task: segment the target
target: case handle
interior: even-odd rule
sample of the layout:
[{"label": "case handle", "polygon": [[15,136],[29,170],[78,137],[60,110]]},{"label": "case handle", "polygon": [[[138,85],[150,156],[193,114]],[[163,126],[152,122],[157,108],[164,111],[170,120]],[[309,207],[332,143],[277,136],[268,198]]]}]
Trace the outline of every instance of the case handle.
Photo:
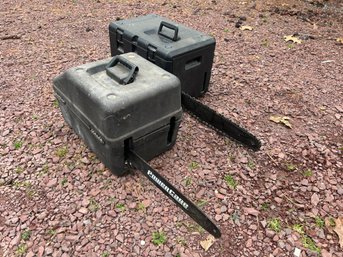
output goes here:
[{"label": "case handle", "polygon": [[[178,39],[178,28],[177,26],[167,22],[163,21],[161,21],[158,31],[158,34],[174,41],[177,41]],[[170,35],[164,34],[162,32],[162,30],[164,26],[172,30],[174,30],[174,34],[173,37],[168,36]]]},{"label": "case handle", "polygon": [[[107,64],[106,69],[106,71],[107,75],[111,77],[113,79],[120,84],[125,85],[131,83],[135,80],[136,74],[137,74],[139,70],[138,66],[130,62],[121,56],[116,56]],[[130,70],[129,74],[124,78],[120,78],[116,73],[115,74],[111,68],[118,64],[119,63],[120,63]]]}]

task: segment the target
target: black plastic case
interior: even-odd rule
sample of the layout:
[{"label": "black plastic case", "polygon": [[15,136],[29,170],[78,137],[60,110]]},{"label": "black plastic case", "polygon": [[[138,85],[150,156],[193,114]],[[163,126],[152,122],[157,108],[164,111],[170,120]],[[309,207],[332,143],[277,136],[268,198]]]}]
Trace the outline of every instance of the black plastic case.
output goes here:
[{"label": "black plastic case", "polygon": [[126,20],[122,20],[110,23],[109,28],[111,52],[111,56],[129,52],[134,52],[177,76],[181,82],[182,90],[192,96],[197,97],[203,94],[208,90],[215,47],[215,39],[210,36],[176,23],[172,21],[154,14]]},{"label": "black plastic case", "polygon": [[160,68],[134,53],[128,53],[122,55],[72,68],[54,79],[54,91],[64,118],[67,122],[106,166],[116,175],[121,175],[126,171],[125,156],[126,147],[131,147],[147,161],[169,149],[174,145],[182,115],[181,102],[181,90],[179,78]]}]

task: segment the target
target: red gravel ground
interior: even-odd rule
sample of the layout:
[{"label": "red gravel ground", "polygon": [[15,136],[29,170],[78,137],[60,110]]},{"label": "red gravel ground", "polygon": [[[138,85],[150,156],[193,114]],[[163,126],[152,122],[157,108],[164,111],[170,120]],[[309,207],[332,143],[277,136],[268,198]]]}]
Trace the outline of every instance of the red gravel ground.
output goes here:
[{"label": "red gravel ground", "polygon": [[[337,218],[343,216],[343,149],[343,46],[335,39],[343,37],[343,1],[299,1],[237,1],[201,0],[189,1],[131,0],[111,1],[107,0],[87,1],[2,0],[0,4],[0,101],[0,256],[220,256],[343,256],[338,237],[332,230]],[[110,21],[147,14],[153,12],[213,35],[217,41],[210,91],[200,100],[258,135],[263,143],[261,151],[253,152],[217,134],[185,114],[175,148],[149,162],[215,220],[224,235],[206,252],[198,243],[208,235],[191,220],[137,171],[123,177],[115,177],[104,167],[65,123],[56,104],[52,89],[52,79],[69,67],[109,57],[108,25]],[[292,129],[270,121],[270,116],[289,116]],[[153,243],[152,234],[158,231],[165,234],[166,240],[159,245]],[[301,44],[284,41],[284,36],[295,34],[303,40]],[[242,31],[235,26],[238,20],[254,29]]]}]

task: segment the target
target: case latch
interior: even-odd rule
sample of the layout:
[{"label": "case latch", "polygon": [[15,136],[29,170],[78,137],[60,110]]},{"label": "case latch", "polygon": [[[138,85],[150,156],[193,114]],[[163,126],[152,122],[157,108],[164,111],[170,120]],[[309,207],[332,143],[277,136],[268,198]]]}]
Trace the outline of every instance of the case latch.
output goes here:
[{"label": "case latch", "polygon": [[148,44],[147,53],[147,59],[152,62],[155,62],[155,57],[157,49],[155,46],[149,45]]},{"label": "case latch", "polygon": [[122,44],[123,42],[123,34],[124,32],[122,30],[118,29],[116,31],[116,38],[117,42]]}]

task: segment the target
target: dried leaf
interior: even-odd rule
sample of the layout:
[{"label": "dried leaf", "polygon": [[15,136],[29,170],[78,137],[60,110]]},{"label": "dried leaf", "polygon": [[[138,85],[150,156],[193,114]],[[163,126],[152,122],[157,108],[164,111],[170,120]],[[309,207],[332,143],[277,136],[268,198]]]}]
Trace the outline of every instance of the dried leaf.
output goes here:
[{"label": "dried leaf", "polygon": [[337,38],[336,40],[339,44],[343,44],[343,37],[341,38]]},{"label": "dried leaf", "polygon": [[339,238],[339,243],[341,248],[343,248],[343,216],[341,217],[337,217],[339,218],[335,219],[335,224],[336,224],[334,228],[333,229],[338,236]]},{"label": "dried leaf", "polygon": [[292,128],[292,126],[289,121],[290,119],[290,118],[286,116],[280,117],[282,116],[272,116],[271,115],[270,120],[276,123],[280,123],[284,125],[289,128]]},{"label": "dried leaf", "polygon": [[200,245],[202,246],[205,251],[206,251],[212,246],[215,241],[215,239],[212,235],[208,235],[208,236],[205,240],[201,241],[200,240]]},{"label": "dried leaf", "polygon": [[252,31],[253,29],[253,27],[249,26],[241,26],[240,29],[241,30],[243,31],[246,30]]},{"label": "dried leaf", "polygon": [[302,42],[302,40],[292,35],[288,35],[290,36],[284,36],[284,39],[286,42],[291,41],[294,43],[296,43],[301,44]]}]

